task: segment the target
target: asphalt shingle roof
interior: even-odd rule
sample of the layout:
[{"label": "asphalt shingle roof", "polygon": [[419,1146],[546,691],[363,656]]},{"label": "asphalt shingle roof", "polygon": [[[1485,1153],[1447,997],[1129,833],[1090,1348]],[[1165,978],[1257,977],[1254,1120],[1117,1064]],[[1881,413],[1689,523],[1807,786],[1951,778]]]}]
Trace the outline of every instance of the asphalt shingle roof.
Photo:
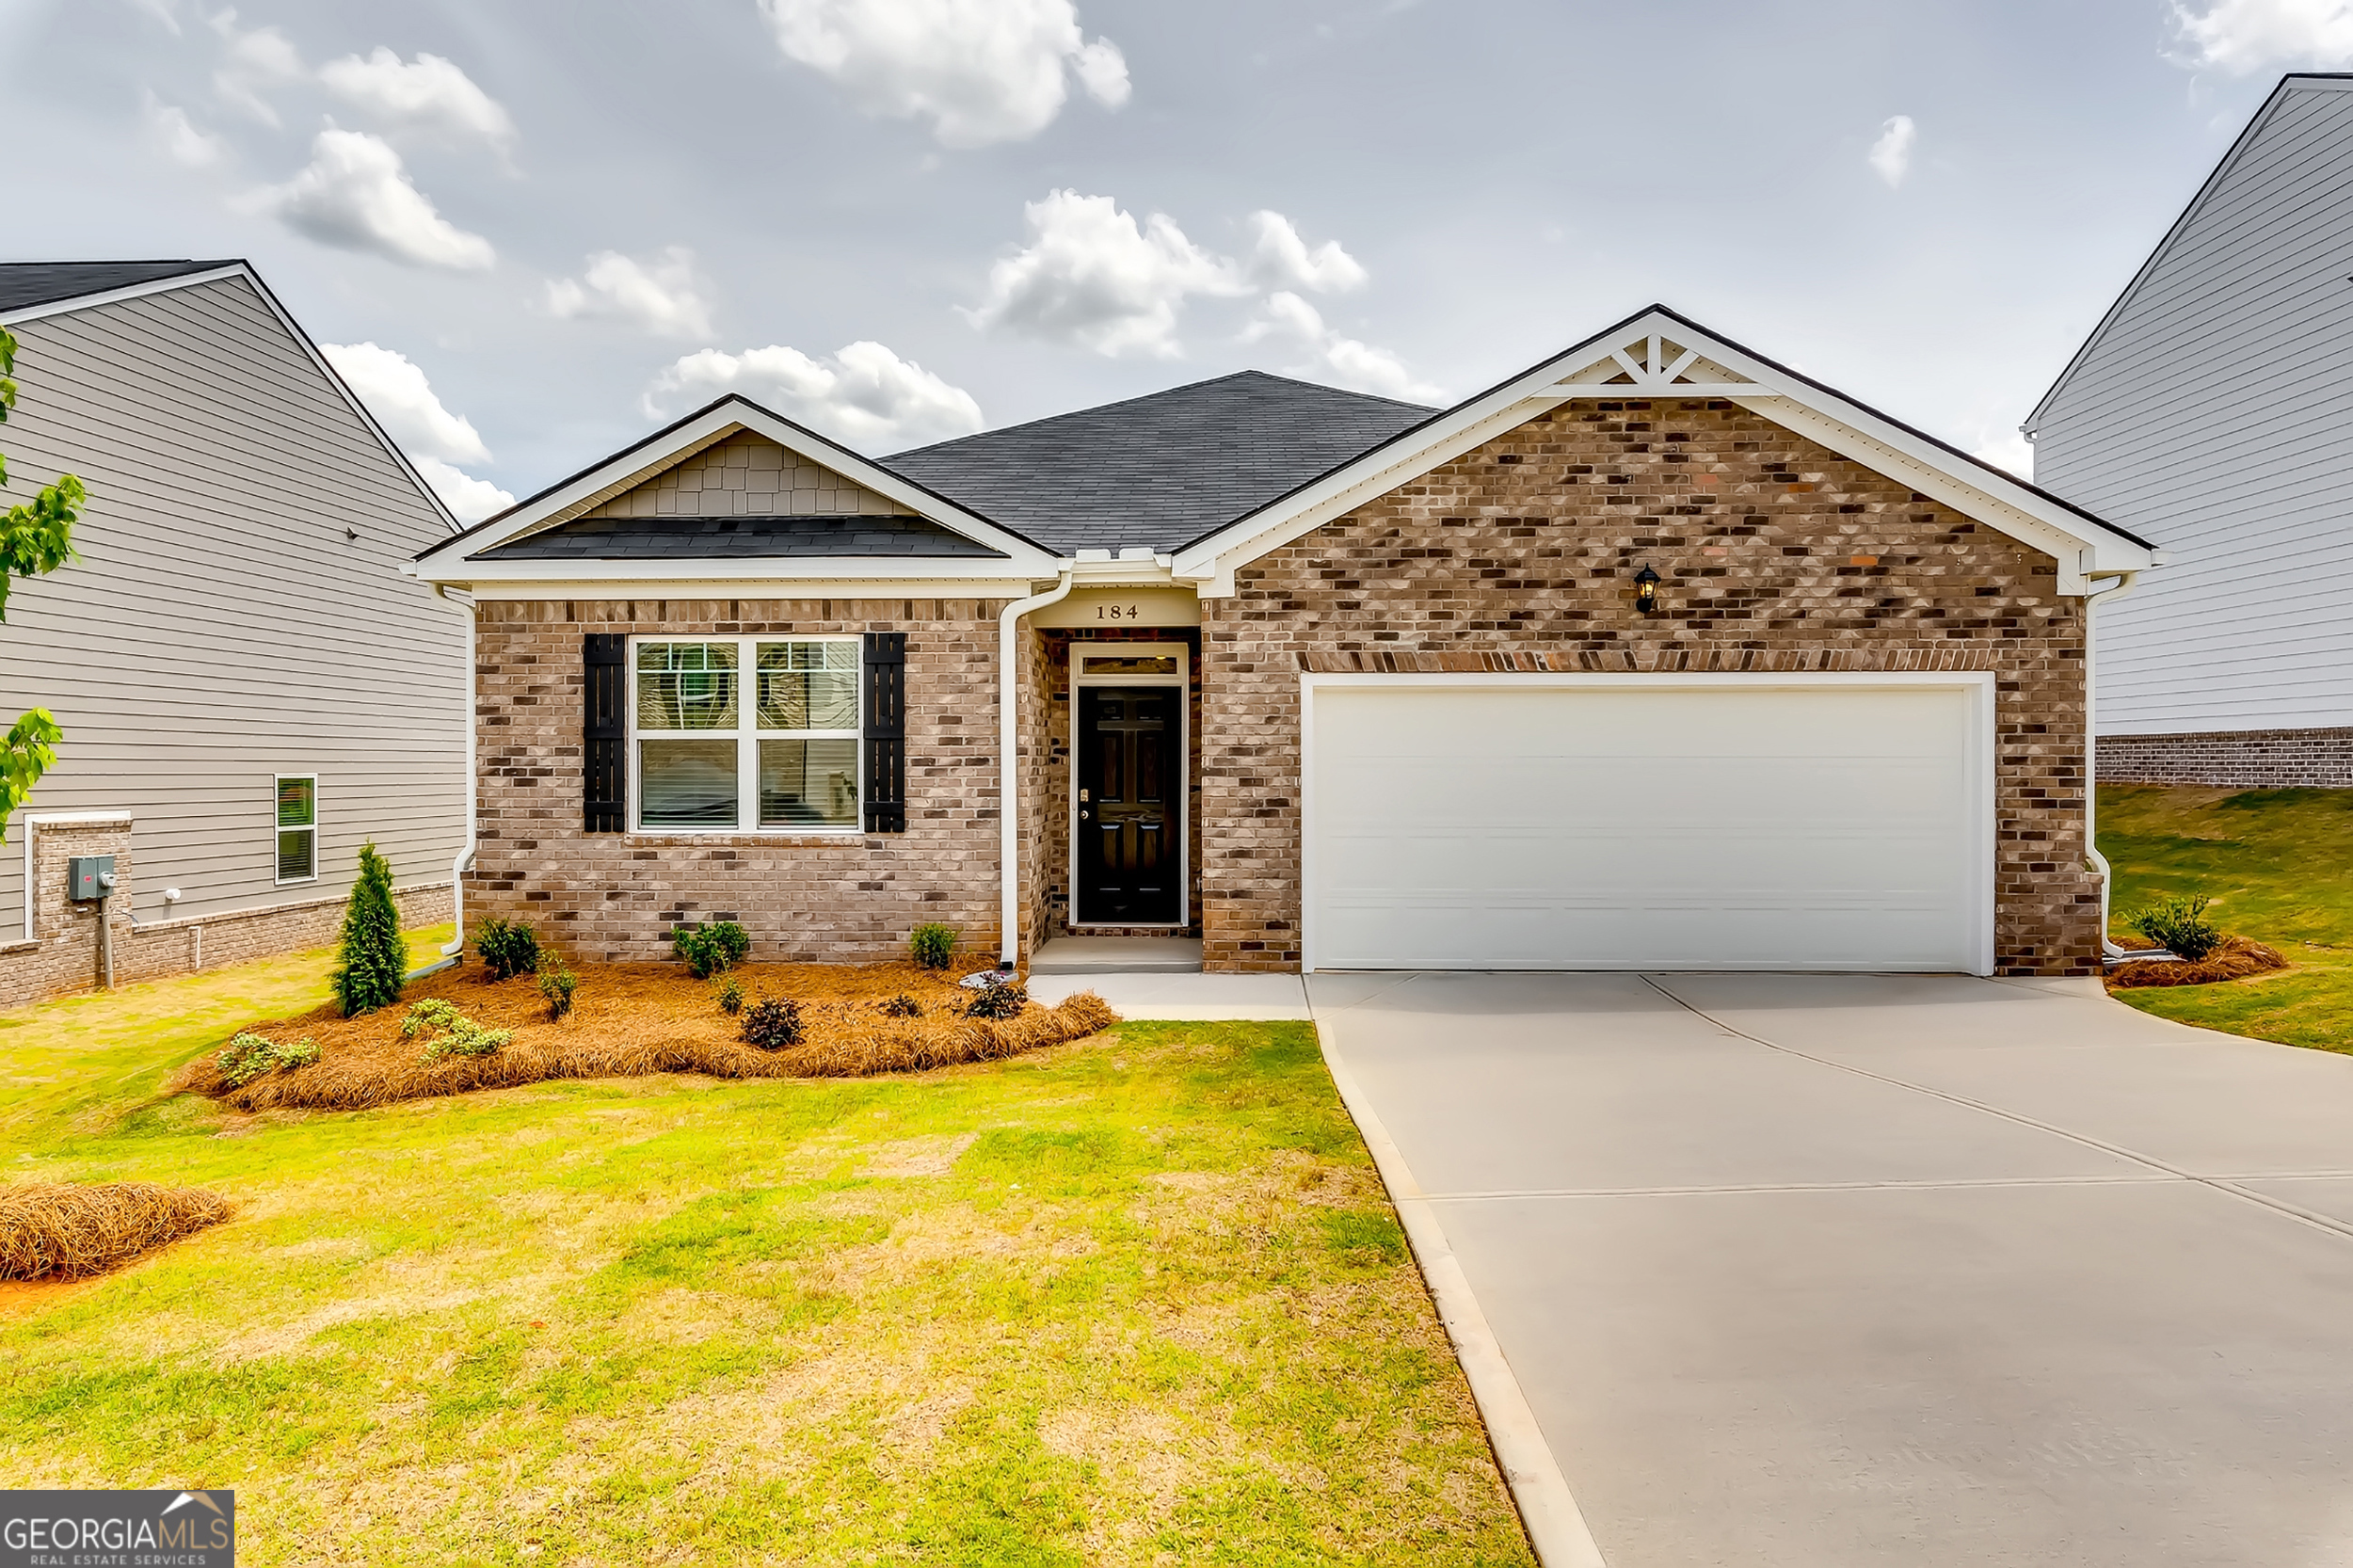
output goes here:
[{"label": "asphalt shingle roof", "polygon": [[474,553],[477,560],[628,560],[681,557],[702,559],[850,556],[1004,559],[1003,553],[923,519],[903,516],[729,515],[646,518],[586,517]]},{"label": "asphalt shingle roof", "polygon": [[24,309],[233,264],[231,261],[182,259],[127,262],[0,263],[0,312]]},{"label": "asphalt shingle roof", "polygon": [[890,469],[1054,551],[1146,546],[1162,552],[1177,549],[1292,490],[1433,416],[1434,409],[1251,371],[929,446],[880,459]]}]

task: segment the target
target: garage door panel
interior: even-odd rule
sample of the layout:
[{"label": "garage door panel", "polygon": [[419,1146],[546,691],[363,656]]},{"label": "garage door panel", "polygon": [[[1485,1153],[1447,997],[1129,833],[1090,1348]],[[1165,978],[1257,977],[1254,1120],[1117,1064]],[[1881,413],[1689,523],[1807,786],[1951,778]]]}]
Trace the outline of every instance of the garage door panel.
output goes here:
[{"label": "garage door panel", "polygon": [[1321,967],[1863,968],[1968,969],[1981,963],[1984,857],[1976,693],[1964,688],[1474,689],[1365,686],[1315,691],[1309,815],[1311,957]]}]

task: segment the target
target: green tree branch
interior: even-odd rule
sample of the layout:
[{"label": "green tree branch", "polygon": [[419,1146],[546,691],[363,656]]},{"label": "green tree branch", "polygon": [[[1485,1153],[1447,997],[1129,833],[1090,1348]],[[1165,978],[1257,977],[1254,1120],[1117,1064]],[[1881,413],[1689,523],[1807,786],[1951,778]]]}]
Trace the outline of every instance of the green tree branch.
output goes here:
[{"label": "green tree branch", "polygon": [[[0,520],[0,623],[5,623],[8,600],[14,580],[46,574],[77,558],[72,546],[72,529],[88,493],[77,476],[68,473],[41,488],[30,504],[11,505]],[[48,709],[36,708],[20,716],[0,743],[0,841],[4,841],[8,824],[47,769],[54,764],[64,733]],[[18,340],[0,327],[0,424],[5,424],[17,402],[18,388],[13,378]],[[0,487],[7,484],[6,454],[0,452]]]}]

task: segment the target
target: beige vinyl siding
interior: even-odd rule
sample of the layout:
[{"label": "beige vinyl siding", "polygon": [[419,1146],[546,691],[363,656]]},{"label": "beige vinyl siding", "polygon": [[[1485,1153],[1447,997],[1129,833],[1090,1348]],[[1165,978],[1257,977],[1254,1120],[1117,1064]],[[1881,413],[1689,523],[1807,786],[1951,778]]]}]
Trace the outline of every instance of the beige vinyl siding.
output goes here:
[{"label": "beige vinyl siding", "polygon": [[2267,106],[2037,414],[2036,481],[2169,550],[2172,563],[2099,612],[2099,728],[2109,734],[2177,733],[2353,725],[2353,620],[2343,609],[2353,585],[2353,189],[2344,176],[2353,139],[2353,82],[2290,80]]},{"label": "beige vinyl siding", "polygon": [[[91,496],[76,536],[82,560],[16,588],[0,638],[0,712],[48,705],[68,734],[58,764],[34,792],[32,810],[120,808],[136,814],[136,916],[161,919],[165,887],[183,890],[173,916],[262,906],[347,890],[360,842],[374,838],[404,883],[445,878],[465,833],[465,622],[462,612],[399,572],[400,564],[447,534],[447,523],[250,284],[234,278],[19,324],[20,410],[0,433],[16,497],[68,469],[82,475]],[[319,879],[283,888],[275,884],[273,776],[319,776]]]}]

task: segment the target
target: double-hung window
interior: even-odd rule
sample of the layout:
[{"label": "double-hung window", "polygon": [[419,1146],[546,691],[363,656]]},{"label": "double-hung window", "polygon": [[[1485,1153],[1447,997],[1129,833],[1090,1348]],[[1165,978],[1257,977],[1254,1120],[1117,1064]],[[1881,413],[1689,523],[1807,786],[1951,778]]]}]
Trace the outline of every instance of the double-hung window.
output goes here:
[{"label": "double-hung window", "polygon": [[280,885],[312,880],[316,877],[317,782],[315,776],[276,776],[276,882]]},{"label": "double-hung window", "polygon": [[779,639],[747,637],[636,641],[633,648],[634,792],[637,827],[653,831],[857,831],[860,827],[861,644],[857,637]]}]

